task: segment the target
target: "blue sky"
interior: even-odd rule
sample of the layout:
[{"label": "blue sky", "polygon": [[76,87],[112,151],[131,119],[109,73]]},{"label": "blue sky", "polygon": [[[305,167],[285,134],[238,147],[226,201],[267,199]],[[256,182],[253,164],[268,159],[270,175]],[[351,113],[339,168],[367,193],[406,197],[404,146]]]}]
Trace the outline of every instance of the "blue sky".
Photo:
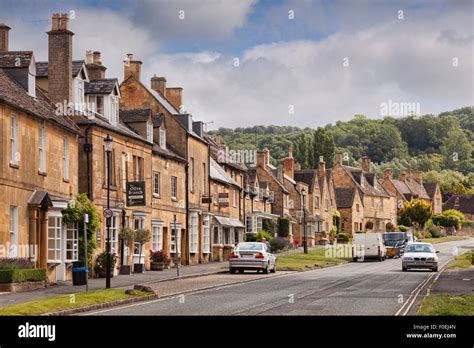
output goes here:
[{"label": "blue sky", "polygon": [[[355,114],[364,114],[370,117],[381,117],[381,104],[391,101],[397,103],[418,103],[422,114],[439,112],[473,104],[473,2],[469,0],[434,1],[430,0],[379,1],[371,0],[344,0],[322,1],[298,0],[168,0],[114,1],[110,0],[54,1],[0,0],[0,21],[11,26],[11,49],[33,49],[37,60],[47,60],[47,36],[45,32],[49,30],[51,13],[74,11],[76,18],[71,20],[70,27],[74,33],[74,57],[82,60],[87,49],[100,50],[109,77],[123,78],[122,60],[126,53],[132,53],[144,63],[142,80],[147,84],[153,74],[165,76],[169,85],[184,87],[184,107],[198,119],[214,122],[215,126],[233,127],[260,124],[294,125],[315,127],[339,120],[348,120]],[[178,18],[180,10],[185,10],[185,20]],[[294,20],[288,18],[289,11],[294,11]]]}]

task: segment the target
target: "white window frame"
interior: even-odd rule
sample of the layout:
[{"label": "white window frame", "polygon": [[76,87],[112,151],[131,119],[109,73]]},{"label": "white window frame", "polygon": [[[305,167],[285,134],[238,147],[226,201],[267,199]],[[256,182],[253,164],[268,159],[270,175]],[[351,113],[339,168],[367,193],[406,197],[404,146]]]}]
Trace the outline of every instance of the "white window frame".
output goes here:
[{"label": "white window frame", "polygon": [[[18,231],[19,225],[18,227],[19,221],[19,208],[16,206],[10,206],[10,224],[9,228],[10,236],[10,244],[13,245],[17,246],[18,244]],[[17,255],[12,255],[15,256],[19,256]],[[15,249],[18,250],[18,248]]]},{"label": "white window frame", "polygon": [[161,148],[166,149],[166,130],[160,128],[159,135],[160,133],[159,145]]},{"label": "white window frame", "polygon": [[127,170],[128,154],[124,152],[122,154],[122,185],[123,191],[126,191],[126,183],[128,178],[127,177]]},{"label": "white window frame", "polygon": [[46,130],[44,126],[43,126],[39,128],[39,134],[38,151],[39,163],[38,169],[40,173],[46,173]]},{"label": "white window frame", "polygon": [[155,251],[164,249],[163,248],[163,224],[161,223],[152,223],[152,233],[151,246],[151,250],[155,250]]},{"label": "white window frame", "polygon": [[[78,224],[76,223],[69,223],[65,225],[65,232],[66,232],[64,236],[65,238],[65,262],[70,262],[77,261],[78,259],[78,245],[79,247],[78,238]],[[72,258],[68,258],[68,252],[72,252]],[[72,243],[72,247],[71,249],[68,245],[68,241]],[[71,239],[67,233],[72,232],[72,237]]]},{"label": "white window frame", "polygon": [[236,189],[233,189],[233,206],[235,209],[236,205],[236,197],[237,199],[236,195],[237,197]]},{"label": "white window frame", "polygon": [[153,125],[150,120],[146,125],[147,135],[147,139],[149,142],[153,142]]},{"label": "white window frame", "polygon": [[[170,232],[171,230],[170,237],[171,235],[170,242],[170,253],[176,253],[176,251],[177,251],[179,255],[181,253],[180,246],[180,230],[179,226],[175,226],[178,228],[173,229],[173,224],[175,223],[172,223],[170,227]],[[175,234],[173,236],[173,230]]]},{"label": "white window frame", "polygon": [[[62,216],[48,216],[48,233],[47,237],[48,241],[48,252],[47,256],[48,258],[48,262],[60,263],[62,262],[61,258],[62,248],[62,240],[61,236],[62,232]],[[50,253],[52,250],[54,253],[54,258],[50,258]],[[54,246],[52,249],[50,246],[50,241],[53,241]],[[54,226],[51,226],[50,222],[53,220],[54,222]]]},{"label": "white window frame", "polygon": [[158,197],[160,196],[161,189],[160,184],[161,180],[161,176],[160,172],[153,171],[153,179],[152,183],[153,189],[153,196]]},{"label": "white window frame", "polygon": [[10,132],[10,163],[16,165],[19,163],[17,156],[18,152],[18,116],[16,115],[12,115],[11,119]]},{"label": "white window frame", "polygon": [[194,192],[194,188],[195,170],[195,162],[193,157],[191,157],[190,166],[191,177],[190,184],[190,191],[193,192]]},{"label": "white window frame", "polygon": [[[143,216],[139,216],[135,215],[133,225],[134,229],[144,229],[145,227],[145,222],[146,218]],[[140,243],[134,242],[133,249],[133,256],[135,257],[144,256],[145,252],[145,251],[144,245],[141,251],[142,252],[140,256],[140,254],[135,252],[136,248],[138,251],[140,247]]]},{"label": "white window frame", "polygon": [[210,253],[211,238],[210,227],[210,219],[209,215],[205,214],[207,215],[203,215],[203,253]]},{"label": "white window frame", "polygon": [[119,219],[118,213],[114,212],[110,220],[110,228],[111,236],[110,240],[111,252],[117,254],[119,254]]},{"label": "white window frame", "polygon": [[171,198],[173,199],[177,199],[177,178],[176,176],[172,176],[171,179]]},{"label": "white window frame", "polygon": [[189,248],[189,252],[192,253],[197,253],[198,251],[198,241],[199,231],[198,226],[199,222],[199,218],[197,213],[191,213],[190,216],[190,231]]},{"label": "white window frame", "polygon": [[64,180],[69,180],[69,139],[66,135],[63,140],[63,151],[64,149],[63,156],[63,176]]}]

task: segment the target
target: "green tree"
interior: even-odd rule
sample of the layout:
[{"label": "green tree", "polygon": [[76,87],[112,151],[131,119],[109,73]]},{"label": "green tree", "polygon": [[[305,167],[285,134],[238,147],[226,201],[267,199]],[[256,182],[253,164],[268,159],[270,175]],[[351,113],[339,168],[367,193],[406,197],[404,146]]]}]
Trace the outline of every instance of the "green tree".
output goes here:
[{"label": "green tree", "polygon": [[312,168],[317,168],[317,165],[319,162],[320,157],[323,157],[327,167],[333,167],[334,163],[335,153],[335,144],[333,135],[324,128],[319,127],[314,131],[312,141],[312,157],[310,161]]},{"label": "green tree", "polygon": [[415,199],[409,202],[405,202],[399,213],[399,224],[407,226],[413,226],[417,229],[423,228],[425,223],[430,219],[433,214],[432,206],[424,201],[417,199]]},{"label": "green tree", "polygon": [[457,169],[460,161],[471,160],[473,148],[466,134],[463,130],[458,127],[455,127],[449,131],[441,146],[441,152],[444,158],[444,164],[447,169]]}]

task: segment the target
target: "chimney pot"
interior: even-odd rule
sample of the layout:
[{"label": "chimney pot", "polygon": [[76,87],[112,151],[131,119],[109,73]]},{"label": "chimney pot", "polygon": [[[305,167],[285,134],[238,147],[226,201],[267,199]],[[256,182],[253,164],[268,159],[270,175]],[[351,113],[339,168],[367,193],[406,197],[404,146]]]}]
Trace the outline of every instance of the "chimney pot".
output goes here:
[{"label": "chimney pot", "polygon": [[393,173],[392,169],[390,168],[386,168],[384,173],[385,179],[392,179]]},{"label": "chimney pot", "polygon": [[12,29],[3,23],[0,23],[0,52],[8,52],[9,50],[9,30]]},{"label": "chimney pot", "polygon": [[363,156],[362,159],[362,169],[367,172],[371,172],[371,161],[369,157],[365,156]]},{"label": "chimney pot", "polygon": [[335,156],[335,164],[342,165],[342,153],[338,152],[337,152]]},{"label": "chimney pot", "polygon": [[96,64],[100,65],[102,64],[101,57],[101,52],[99,51],[94,51],[93,54],[93,63]]},{"label": "chimney pot", "polygon": [[141,75],[141,68],[142,62],[133,59],[133,54],[129,53],[127,56],[125,63],[124,72],[124,79],[126,80],[129,76],[133,75],[136,79],[140,81]]}]

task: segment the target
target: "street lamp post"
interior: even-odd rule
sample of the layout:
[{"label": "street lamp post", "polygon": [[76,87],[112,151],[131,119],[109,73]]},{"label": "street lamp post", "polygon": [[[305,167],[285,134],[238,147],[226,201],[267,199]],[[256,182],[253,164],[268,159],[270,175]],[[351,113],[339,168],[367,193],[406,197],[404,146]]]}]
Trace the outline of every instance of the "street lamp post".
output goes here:
[{"label": "street lamp post", "polygon": [[[106,162],[107,160],[107,212],[110,212],[110,178],[111,172],[110,163],[110,159],[112,151],[112,142],[113,140],[108,133],[107,136],[104,140],[107,157]],[[106,243],[106,287],[107,289],[111,287],[111,272],[110,268],[111,263],[110,256],[110,226],[111,220],[110,222],[111,217],[106,217],[106,226],[107,230]]]},{"label": "street lamp post", "polygon": [[304,188],[301,191],[302,196],[302,200],[303,218],[303,225],[304,243],[303,241],[304,253],[306,254],[308,253],[307,240],[306,218],[306,192]]}]

